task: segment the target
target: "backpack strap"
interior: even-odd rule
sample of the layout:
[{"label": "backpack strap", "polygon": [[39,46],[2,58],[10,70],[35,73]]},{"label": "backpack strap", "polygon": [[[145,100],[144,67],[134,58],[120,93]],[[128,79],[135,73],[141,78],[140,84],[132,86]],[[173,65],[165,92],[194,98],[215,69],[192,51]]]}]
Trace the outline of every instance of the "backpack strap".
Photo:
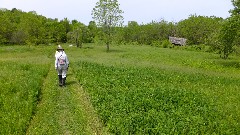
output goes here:
[{"label": "backpack strap", "polygon": [[58,65],[59,59],[62,55],[63,53],[58,57],[57,61],[57,65]]}]

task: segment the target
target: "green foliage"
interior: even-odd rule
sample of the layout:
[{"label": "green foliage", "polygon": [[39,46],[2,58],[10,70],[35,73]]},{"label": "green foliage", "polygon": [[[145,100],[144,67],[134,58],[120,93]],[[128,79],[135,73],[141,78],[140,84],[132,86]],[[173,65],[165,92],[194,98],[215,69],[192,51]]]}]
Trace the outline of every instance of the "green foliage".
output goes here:
[{"label": "green foliage", "polygon": [[[80,107],[79,98],[80,98],[78,93],[79,89],[74,83],[72,86],[67,84],[68,86],[65,88],[60,88],[57,84],[57,75],[55,70],[53,66],[52,66],[46,78],[42,87],[41,94],[41,100],[38,105],[36,114],[34,116],[29,126],[27,134],[90,134],[86,119],[87,114],[83,113],[86,108]],[[68,77],[68,82],[71,82],[70,77]]]},{"label": "green foliage", "polygon": [[239,45],[240,37],[239,39],[240,33],[240,17],[238,16],[234,16],[229,18],[228,19],[223,25],[219,35],[219,40],[220,44],[219,48],[221,55],[224,59],[227,59],[229,55],[230,54],[234,51],[233,48],[234,45]]},{"label": "green foliage", "polygon": [[124,33],[123,38],[124,36],[124,41],[126,41],[128,43],[134,42],[138,42],[139,38],[140,38],[139,35],[140,37],[139,31],[140,33],[140,27],[137,22],[133,21],[132,21],[128,23],[128,26],[124,28]]},{"label": "green foliage", "polygon": [[224,20],[222,18],[214,17],[207,17],[201,16],[191,15],[188,19],[178,22],[177,27],[177,34],[178,36],[186,38],[188,40],[188,44],[193,44],[197,45],[200,44],[204,44],[208,42],[206,41],[210,41],[213,40],[208,37],[212,35],[212,34],[218,32],[221,26],[221,22]]},{"label": "green foliage", "polygon": [[[93,123],[88,123],[91,116],[86,109],[89,105],[84,106],[80,103],[87,101],[85,100],[90,98],[93,104],[105,126],[114,134],[229,134],[239,134],[239,127],[240,111],[239,106],[239,94],[238,87],[240,82],[239,59],[233,56],[227,60],[220,59],[216,54],[174,49],[159,48],[148,46],[133,46],[129,45],[119,46],[113,46],[113,50],[106,54],[102,45],[86,45],[86,49],[80,49],[64,47],[69,54],[72,65],[70,69],[74,69],[74,72],[70,72],[69,79],[69,87],[61,89],[57,85],[56,74],[55,69],[49,66],[54,58],[55,46],[4,46],[0,48],[1,73],[0,84],[1,88],[0,99],[0,134],[91,134],[89,127]],[[90,95],[82,99],[82,97],[85,92]],[[78,87],[80,82],[83,87]],[[75,74],[79,82],[75,79]]]},{"label": "green foliage", "polygon": [[240,1],[238,0],[232,0],[232,1],[234,8],[231,12],[232,13],[231,17],[227,18],[223,25],[222,25],[221,29],[219,33],[217,48],[217,49],[221,55],[220,56],[225,59],[227,59],[232,52],[234,52],[234,46],[239,45],[240,41],[240,16],[239,12],[240,8]]},{"label": "green foliage", "polygon": [[97,35],[98,30],[97,27],[96,23],[94,21],[90,21],[88,27],[89,32],[88,35],[88,42],[86,43],[94,43],[95,38]]},{"label": "green foliage", "polygon": [[109,45],[112,41],[113,38],[112,38],[114,30],[114,27],[118,26],[122,26],[123,22],[123,18],[122,14],[123,12],[124,11],[120,10],[119,5],[117,0],[99,0],[99,2],[97,2],[95,7],[92,12],[93,18],[96,22],[97,25],[102,28],[103,34],[104,32],[103,38],[107,46],[107,51],[109,51]]},{"label": "green foliage", "polygon": [[92,132],[90,128],[89,119],[87,121],[85,117],[93,117],[93,113],[87,114],[86,108],[82,102],[86,103],[86,100],[79,100],[81,96],[83,97],[82,93],[79,93],[80,86],[75,80],[71,80],[73,76],[68,77],[69,87],[65,89],[61,88],[57,85],[57,74],[54,68],[54,60],[55,46],[8,46],[10,45],[0,47],[1,58],[0,59],[1,63],[0,64],[1,69],[0,72],[0,85],[1,89],[0,96],[0,134],[8,135],[39,134],[91,134]]},{"label": "green foliage", "polygon": [[72,42],[71,39],[76,37],[75,34],[68,34],[71,33],[77,33],[76,30],[80,31],[79,37],[78,40],[80,40],[79,43],[88,42],[92,42],[92,34],[89,34],[88,29],[86,26],[82,27],[83,24],[79,22],[80,25],[78,29],[76,29],[75,23],[70,24],[70,22],[66,17],[62,20],[58,21],[57,19],[52,19],[39,15],[37,15],[37,13],[33,11],[27,13],[20,10],[14,9],[12,11],[8,10],[0,10],[1,17],[0,18],[0,23],[5,24],[5,25],[0,26],[0,43],[9,44],[33,44],[37,45],[41,44],[60,43],[67,43],[69,38],[69,42]]},{"label": "green foliage", "polygon": [[[149,46],[143,46],[122,45],[113,47],[111,52],[105,53],[102,46],[95,46],[91,49],[75,51],[72,53],[77,59],[73,66],[78,79],[84,89],[88,92],[95,107],[107,127],[115,134],[158,134],[162,133],[169,134],[235,134],[239,132],[238,123],[240,114],[239,109],[239,94],[238,90],[239,80],[239,59],[233,56],[228,60],[223,60],[216,54],[199,51],[191,51],[175,49],[158,48]],[[174,107],[167,111],[163,108]],[[198,110],[195,114],[194,110]],[[181,114],[180,118],[177,114]],[[159,96],[164,94],[164,97]]]},{"label": "green foliage", "polygon": [[[93,15],[93,19],[96,20],[96,24],[99,26],[108,28],[109,27],[121,26],[123,22],[123,16],[121,15],[123,12],[123,11],[119,9],[119,5],[117,0],[99,0],[96,4],[95,8],[93,8],[92,15]],[[107,28],[106,31],[108,30]]]},{"label": "green foliage", "polygon": [[152,41],[151,46],[160,47],[161,46],[161,42],[159,41]]},{"label": "green foliage", "polygon": [[240,15],[240,1],[238,0],[231,0],[234,7],[235,8],[231,10],[232,15],[235,16]]},{"label": "green foliage", "polygon": [[37,102],[39,97],[43,78],[47,75],[48,66],[44,65],[20,64],[13,62],[1,62],[1,75],[0,84],[1,88],[0,101],[0,116],[1,114],[0,121],[0,134],[23,134],[26,130],[27,126],[31,123],[29,123],[31,119],[33,113],[35,113],[36,107]]},{"label": "green foliage", "polygon": [[83,48],[82,47],[82,45],[85,41],[86,43],[87,37],[86,39],[87,33],[87,27],[83,24],[75,20],[75,21],[72,22],[72,28],[73,30],[67,34],[68,36],[68,42],[71,43],[75,43],[77,47]]},{"label": "green foliage", "polygon": [[[41,44],[62,43],[70,43],[75,44],[81,48],[83,43],[98,43],[105,42],[108,51],[109,47],[109,44],[113,42],[116,44],[131,44],[161,46],[160,43],[168,39],[169,36],[173,36],[186,38],[189,45],[195,45],[206,44],[212,46],[210,51],[219,52],[225,59],[232,52],[231,47],[238,44],[240,40],[238,30],[235,31],[236,38],[234,40],[232,44],[224,41],[224,36],[225,34],[235,30],[230,30],[226,31],[226,29],[238,29],[237,22],[239,5],[237,1],[232,1],[235,9],[231,10],[232,15],[232,19],[222,20],[224,19],[212,16],[211,17],[192,15],[189,18],[176,23],[162,20],[158,22],[154,21],[147,24],[142,24],[140,25],[134,21],[129,22],[127,26],[122,27],[123,19],[122,15],[123,11],[119,8],[118,0],[99,0],[94,8],[92,12],[93,18],[96,22],[90,21],[88,26],[76,20],[72,20],[71,23],[66,17],[62,20],[47,18],[38,14],[34,11],[28,12],[24,12],[15,8],[11,10],[3,9],[0,10],[0,23],[5,24],[0,26],[0,43],[5,44],[33,44],[37,45]],[[222,26],[225,21],[230,22],[224,26]],[[230,23],[234,23],[229,26],[228,27]],[[236,21],[229,21],[234,20]]]},{"label": "green foliage", "polygon": [[124,41],[129,42],[136,42],[139,44],[153,45],[154,44],[157,42],[160,42],[164,40],[168,39],[168,36],[172,35],[174,30],[173,29],[174,25],[163,20],[159,21],[161,22],[152,22],[148,24],[144,25],[138,25],[135,21],[129,22],[128,26],[124,28],[125,33],[124,34]]},{"label": "green foliage", "polygon": [[43,81],[46,76],[48,72],[49,66],[47,56],[49,50],[47,49],[42,50],[42,48],[30,48],[26,46],[6,46],[0,48],[0,51],[2,55],[0,64],[1,68],[0,75],[1,73],[0,84],[1,88],[0,99],[0,134],[25,134],[28,127],[32,118],[32,116],[36,111],[36,106],[40,98],[41,89]]},{"label": "green foliage", "polygon": [[172,44],[168,41],[170,40],[164,40],[162,43],[162,47],[165,48],[167,48],[171,46]]},{"label": "green foliage", "polygon": [[168,41],[170,40],[163,40],[162,43],[159,39],[158,41],[153,41],[151,44],[152,46],[166,48],[171,48],[174,46]]},{"label": "green foliage", "polygon": [[201,52],[199,51],[204,52],[209,52],[210,51],[209,46],[203,45],[205,44],[201,44],[199,45],[195,45],[185,46],[184,49],[190,51],[198,51]]},{"label": "green foliage", "polygon": [[9,42],[9,41],[11,37],[11,32],[16,28],[16,24],[15,21],[11,20],[11,12],[7,11],[9,12],[2,10],[0,10],[0,20],[1,24],[5,24],[3,25],[1,25],[0,28],[0,42],[1,44]]},{"label": "green foliage", "polygon": [[117,134],[224,134],[235,133],[235,126],[231,127],[232,122],[225,120],[226,116],[222,113],[212,99],[203,94],[199,93],[199,89],[203,89],[201,83],[194,84],[201,81],[204,85],[204,90],[209,89],[219,83],[220,80],[221,85],[228,85],[224,78],[218,79],[202,75],[195,75],[161,70],[157,70],[149,68],[122,68],[111,66],[107,66],[85,62],[81,62],[74,66],[79,67],[77,71],[77,75],[84,88],[88,90],[92,98],[93,103],[101,117],[104,123],[112,133]]}]

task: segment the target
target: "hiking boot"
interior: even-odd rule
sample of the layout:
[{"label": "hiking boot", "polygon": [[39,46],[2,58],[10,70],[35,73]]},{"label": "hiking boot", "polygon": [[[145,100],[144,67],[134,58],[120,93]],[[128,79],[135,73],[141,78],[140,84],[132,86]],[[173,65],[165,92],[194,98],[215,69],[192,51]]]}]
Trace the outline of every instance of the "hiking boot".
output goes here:
[{"label": "hiking boot", "polygon": [[62,86],[66,87],[64,86],[66,86],[65,81],[66,83],[66,78],[62,78]]},{"label": "hiking boot", "polygon": [[62,75],[58,75],[59,79],[59,86],[62,86],[63,84],[62,82],[63,78],[62,80]]}]

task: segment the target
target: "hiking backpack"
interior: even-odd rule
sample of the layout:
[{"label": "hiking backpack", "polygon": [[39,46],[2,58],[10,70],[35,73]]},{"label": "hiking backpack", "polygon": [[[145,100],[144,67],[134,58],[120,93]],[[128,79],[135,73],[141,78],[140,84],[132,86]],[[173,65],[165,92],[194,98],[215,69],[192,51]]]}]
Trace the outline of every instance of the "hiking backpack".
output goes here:
[{"label": "hiking backpack", "polygon": [[66,57],[62,55],[58,58],[58,63],[61,65],[65,65],[66,63]]}]

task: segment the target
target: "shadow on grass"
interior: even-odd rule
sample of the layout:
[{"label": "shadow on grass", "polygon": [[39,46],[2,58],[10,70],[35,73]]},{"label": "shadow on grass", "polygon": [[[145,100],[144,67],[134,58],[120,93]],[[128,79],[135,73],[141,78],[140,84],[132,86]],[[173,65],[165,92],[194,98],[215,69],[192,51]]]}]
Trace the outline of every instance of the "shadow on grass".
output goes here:
[{"label": "shadow on grass", "polygon": [[66,77],[71,76],[74,74],[70,73],[66,75],[68,76]]},{"label": "shadow on grass", "polygon": [[222,67],[227,67],[240,68],[240,62],[238,61],[232,61],[226,60],[222,60],[220,61],[216,61],[214,62],[218,65],[224,66]]},{"label": "shadow on grass", "polygon": [[121,53],[126,51],[114,49],[110,49],[109,51],[104,50],[108,53]]},{"label": "shadow on grass", "polygon": [[75,81],[68,81],[67,80],[66,85],[72,85],[78,83]]},{"label": "shadow on grass", "polygon": [[88,47],[81,47],[84,49],[93,49],[95,47],[86,46]]}]

